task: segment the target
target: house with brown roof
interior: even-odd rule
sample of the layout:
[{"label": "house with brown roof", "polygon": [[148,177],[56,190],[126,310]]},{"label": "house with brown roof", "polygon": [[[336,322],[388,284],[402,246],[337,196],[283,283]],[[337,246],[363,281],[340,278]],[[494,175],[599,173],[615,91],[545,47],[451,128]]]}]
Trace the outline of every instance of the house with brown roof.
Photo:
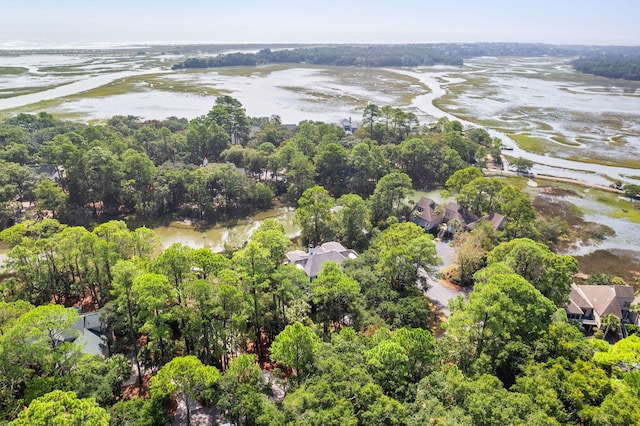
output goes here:
[{"label": "house with brown roof", "polygon": [[427,232],[431,232],[442,225],[446,225],[446,231],[452,234],[461,231],[471,231],[480,221],[488,221],[495,230],[499,231],[503,229],[507,220],[506,216],[493,212],[479,218],[468,209],[454,202],[449,202],[444,208],[431,199],[426,197],[421,197],[417,204],[413,208],[410,218],[411,221],[424,228]]},{"label": "house with brown roof", "polygon": [[433,199],[422,196],[412,211],[411,217],[411,221],[422,227],[428,232],[440,226],[444,218],[444,212]]},{"label": "house with brown roof", "polygon": [[483,221],[488,221],[491,225],[494,230],[499,231],[503,230],[507,220],[506,216],[502,215],[498,213],[492,212],[467,225],[467,230],[473,230],[477,224]]},{"label": "house with brown roof", "polygon": [[467,230],[469,224],[476,222],[479,218],[468,209],[454,202],[450,202],[445,206],[444,222],[447,223],[447,230],[451,233],[455,233],[457,229],[455,229],[459,226],[461,230]]},{"label": "house with brown roof", "polygon": [[572,284],[569,301],[565,308],[568,318],[576,320],[583,324],[585,328],[600,327],[602,317],[612,314],[620,318],[623,323],[630,324],[638,324],[639,319],[637,314],[630,312],[630,308],[632,304],[638,302],[639,298],[636,298],[634,290],[631,286],[621,285],[580,285]]},{"label": "house with brown roof", "polygon": [[328,261],[333,261],[339,264],[343,263],[345,259],[357,257],[357,253],[351,249],[347,249],[338,242],[328,242],[315,247],[310,246],[308,253],[301,250],[296,250],[285,253],[289,262],[304,270],[308,277],[312,280],[316,277],[321,269],[323,264]]}]

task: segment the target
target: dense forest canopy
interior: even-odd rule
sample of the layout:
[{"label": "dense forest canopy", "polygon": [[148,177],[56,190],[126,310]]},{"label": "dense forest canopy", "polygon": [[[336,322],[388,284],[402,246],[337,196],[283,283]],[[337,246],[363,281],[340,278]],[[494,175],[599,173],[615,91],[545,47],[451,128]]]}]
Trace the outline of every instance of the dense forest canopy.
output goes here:
[{"label": "dense forest canopy", "polygon": [[192,58],[174,66],[173,69],[188,68],[199,68],[229,66],[254,66],[259,64],[280,63],[305,63],[323,65],[380,67],[389,66],[415,66],[441,64],[452,65],[461,65],[462,61],[458,56],[452,55],[442,49],[429,45],[409,45],[387,46],[383,45],[361,46],[345,46],[315,47],[310,47],[274,50],[270,49],[263,49],[256,53],[237,53],[221,54],[212,58]]},{"label": "dense forest canopy", "polygon": [[[500,141],[479,128],[468,128],[446,118],[424,125],[414,114],[392,106],[366,105],[361,128],[352,133],[335,124],[305,121],[290,129],[276,117],[248,117],[240,101],[221,95],[206,115],[193,119],[142,120],[132,116],[116,116],[99,125],[66,122],[46,113],[17,115],[0,124],[0,240],[9,247],[0,282],[0,422],[15,425],[59,423],[110,425],[167,425],[180,403],[187,424],[196,406],[215,406],[220,414],[213,422],[241,425],[561,425],[627,425],[640,423],[640,329],[609,316],[588,340],[579,324],[569,321],[564,309],[577,268],[576,259],[553,252],[547,245],[568,237],[568,223],[539,216],[526,192],[500,178],[484,176],[481,170],[489,154],[500,159]],[[469,232],[442,230],[457,251],[448,279],[472,290],[450,302],[448,318],[424,295],[439,259],[434,236],[412,222],[415,212],[409,198],[416,188],[444,187],[460,206],[479,216],[495,212],[508,218],[501,230],[484,220]],[[162,251],[154,231],[136,223],[171,218],[189,218],[203,225],[262,209],[276,201],[294,207],[300,237],[292,242],[275,219],[264,220],[246,243],[217,253],[176,243]],[[341,263],[325,261],[312,279],[301,267],[285,262],[287,252],[335,241],[358,252]],[[98,310],[109,358],[82,352],[83,319],[73,305],[83,313]],[[623,284],[622,279],[603,276],[598,280]]]},{"label": "dense forest canopy", "polygon": [[578,71],[590,74],[612,78],[616,78],[628,80],[640,81],[640,55],[620,55],[604,54],[606,55],[582,57],[571,62],[574,68]]},{"label": "dense forest canopy", "polygon": [[[429,44],[384,45],[343,45],[311,46],[287,48],[267,47],[256,53],[244,53],[240,51],[232,53],[221,53],[216,56],[191,58],[174,65],[172,69],[199,68],[233,66],[251,66],[274,63],[305,63],[323,65],[376,67],[391,66],[427,66],[440,64],[447,65],[462,65],[464,59],[482,56],[590,56],[606,53],[619,55],[638,54],[640,48],[619,46],[576,46],[520,43],[433,43]],[[204,48],[200,53],[209,53]]]},{"label": "dense forest canopy", "polygon": [[157,219],[174,215],[206,222],[262,209],[272,204],[277,195],[293,203],[311,186],[322,183],[335,198],[350,192],[367,198],[373,194],[377,182],[391,170],[405,172],[416,186],[441,185],[457,170],[481,162],[486,152],[498,152],[499,148],[485,132],[475,129],[466,131],[456,122],[443,121],[432,128],[422,127],[414,114],[389,106],[367,105],[365,119],[366,127],[351,136],[339,125],[316,122],[301,122],[294,130],[282,124],[279,117],[249,118],[240,102],[230,96],[221,96],[207,114],[192,120],[173,118],[143,121],[133,116],[115,116],[103,124],[91,125],[62,121],[46,113],[35,115],[21,114],[0,123],[0,189],[0,229],[17,222],[25,210],[23,203],[35,204],[36,211],[72,225],[87,225],[112,218],[134,217],[139,220]]}]

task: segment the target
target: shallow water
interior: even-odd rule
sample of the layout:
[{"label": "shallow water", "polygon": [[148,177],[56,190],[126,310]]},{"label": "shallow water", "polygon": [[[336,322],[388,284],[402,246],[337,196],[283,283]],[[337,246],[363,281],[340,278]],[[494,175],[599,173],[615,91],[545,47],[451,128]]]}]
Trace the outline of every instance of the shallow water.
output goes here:
[{"label": "shallow water", "polygon": [[[397,105],[413,111],[424,122],[432,122],[443,116],[459,120],[468,126],[474,125],[456,117],[457,110],[478,120],[497,120],[510,131],[548,140],[549,151],[544,155],[530,153],[518,148],[516,143],[503,133],[490,129],[492,135],[515,147],[510,155],[528,158],[536,162],[533,171],[578,179],[605,185],[615,179],[640,184],[639,170],[622,167],[608,167],[573,160],[583,157],[593,159],[604,158],[615,163],[624,151],[624,158],[640,158],[640,95],[639,84],[586,76],[573,72],[566,58],[479,58],[468,60],[464,67],[436,67],[413,69],[372,69],[298,66],[177,71],[163,70],[162,76],[154,76],[154,84],[137,84],[135,92],[92,98],[65,98],[119,79],[156,72],[161,69],[145,69],[145,65],[165,59],[167,66],[178,59],[176,55],[138,56],[43,55],[0,56],[0,66],[27,66],[31,71],[58,65],[62,72],[40,74],[34,72],[13,76],[0,76],[0,83],[5,90],[73,82],[60,87],[32,94],[0,99],[0,110],[19,107],[43,100],[55,100],[59,104],[48,111],[92,119],[103,119],[116,115],[134,115],[146,119],[173,116],[192,118],[207,114],[216,98],[204,92],[228,93],[241,101],[250,116],[269,116],[277,113],[286,124],[305,120],[316,120],[336,123],[349,116],[358,120],[366,103]],[[443,111],[433,105],[434,99],[444,96],[450,87],[460,91]],[[180,92],[184,86],[192,88],[202,87],[203,94]],[[552,141],[551,137],[561,137],[576,147]],[[64,73],[64,68],[85,73],[72,76]],[[468,84],[468,79],[481,78],[483,84]],[[412,77],[415,81],[393,78],[394,74]],[[94,75],[96,69],[110,71],[104,74]],[[130,71],[119,71],[127,66]]]},{"label": "shallow water", "polygon": [[[457,93],[445,104],[453,106],[451,112],[460,111],[478,121],[492,121],[514,133],[518,133],[547,140],[548,157],[606,160],[615,164],[622,158],[640,158],[640,83],[596,77],[578,73],[571,68],[569,62],[571,58],[475,58],[467,61],[461,71],[448,74],[470,81],[446,85]],[[613,169],[607,171],[626,178],[633,173],[621,173]],[[530,154],[525,154],[535,161],[547,164],[541,157],[532,158]],[[566,143],[554,142],[553,137],[563,139]],[[565,163],[556,166],[569,168]]]},{"label": "shallow water", "polygon": [[2,266],[7,257],[7,253],[8,253],[10,249],[9,248],[7,245],[1,242],[0,243],[0,271],[2,270]]},{"label": "shallow water", "polygon": [[165,249],[175,243],[180,243],[195,248],[208,248],[216,252],[222,252],[227,244],[231,247],[240,247],[249,240],[252,233],[259,228],[260,224],[267,218],[272,218],[285,226],[285,233],[292,238],[298,235],[301,230],[294,223],[293,209],[287,208],[277,208],[257,214],[232,225],[217,225],[207,230],[202,231],[176,223],[168,226],[157,227],[153,229],[162,242],[162,248]]},{"label": "shallow water", "polygon": [[[0,110],[11,109],[36,103],[42,101],[56,99],[90,90],[104,85],[120,79],[148,73],[149,72],[161,72],[160,68],[155,70],[114,72],[109,74],[102,74],[88,77],[77,80],[68,84],[34,93],[6,98],[0,100]],[[92,99],[95,103],[105,102],[101,99]],[[65,82],[65,79],[55,80],[59,83]],[[108,117],[110,117],[117,114],[115,112]]]},{"label": "shallow water", "polygon": [[104,97],[99,99],[86,98],[64,102],[57,108],[59,113],[81,115],[89,119],[106,119],[118,114],[135,116],[143,118],[157,117],[162,119],[172,116],[195,118],[205,114],[214,106],[215,96],[201,96],[197,95],[155,91],[146,87],[142,91]]},{"label": "shallow water", "polygon": [[[222,252],[225,248],[225,243],[231,247],[241,247],[247,242],[254,231],[258,229],[261,223],[268,218],[272,218],[283,225],[287,236],[293,238],[299,235],[300,229],[294,222],[294,209],[283,207],[268,210],[240,220],[233,224],[219,224],[203,231],[194,228],[180,223],[173,223],[168,226],[162,226],[152,229],[160,239],[163,250],[175,243],[179,243],[194,248],[208,248],[215,252]],[[0,272],[7,257],[10,248],[0,241]]]},{"label": "shallow water", "polygon": [[[608,166],[566,159],[551,155],[542,155],[528,152],[520,148],[515,141],[503,132],[494,129],[486,128],[492,137],[501,139],[503,143],[515,148],[508,153],[510,156],[528,158],[536,163],[532,169],[533,173],[540,173],[576,179],[590,183],[605,185],[609,185],[613,179],[631,183],[640,184],[640,170],[624,167]],[[457,117],[454,113],[444,111],[432,104],[434,100],[443,96],[447,93],[446,87],[453,82],[460,82],[459,78],[451,77],[451,74],[458,75],[461,70],[439,71],[435,73],[430,69],[419,69],[415,70],[395,70],[396,72],[418,78],[431,88],[431,92],[414,98],[412,105],[415,109],[419,110],[434,118],[446,117],[452,120],[459,120],[464,126],[479,127],[475,124]],[[474,91],[472,96],[466,92],[462,97],[473,98],[473,113],[478,115],[478,119],[486,119],[494,117],[500,112],[494,110],[497,105],[505,109],[506,99],[501,100],[484,97]],[[634,156],[637,151],[640,158],[640,143],[636,146],[628,144],[623,148],[625,156]],[[640,124],[640,97],[629,100],[631,104],[637,103],[638,122],[631,125],[633,132]],[[602,105],[594,105],[594,111],[602,107],[602,113],[606,112],[606,103]],[[608,130],[609,138],[619,135],[620,131]],[[514,94],[509,105],[513,106],[515,100],[519,102],[520,97]],[[467,109],[468,105],[455,100],[458,107]],[[628,142],[640,141],[639,137],[626,138]],[[618,147],[614,153],[619,158],[622,150]],[[593,145],[583,148],[591,151],[595,149]],[[570,151],[574,148],[564,146],[563,151]],[[556,102],[560,103],[561,99],[556,97]],[[483,91],[482,87],[477,91]]]},{"label": "shallow water", "polygon": [[615,234],[597,243],[586,245],[578,245],[566,253],[575,256],[580,256],[588,254],[598,250],[620,250],[640,253],[640,223],[636,223],[626,220],[613,218],[609,215],[614,212],[617,207],[598,202],[585,195],[589,195],[587,191],[575,196],[565,196],[561,198],[578,207],[583,213],[583,219],[587,222],[591,222],[605,225],[613,230]]},{"label": "shallow water", "polygon": [[[568,154],[576,158],[601,156],[614,162],[620,158],[640,158],[640,84],[582,75],[573,71],[565,58],[479,58],[468,60],[464,67],[436,67],[413,69],[366,69],[299,66],[224,70],[170,71],[168,67],[182,58],[176,55],[136,56],[133,51],[130,56],[90,55],[43,55],[0,56],[0,66],[24,66],[30,73],[0,76],[1,89],[15,90],[26,87],[45,87],[66,82],[71,84],[33,94],[0,99],[0,110],[18,107],[47,99],[59,102],[48,112],[72,114],[85,119],[103,119],[118,114],[130,114],[144,118],[164,118],[170,116],[194,118],[207,113],[213,105],[216,96],[181,92],[180,86],[199,87],[230,94],[242,102],[250,116],[280,115],[285,124],[309,119],[334,123],[351,116],[357,122],[366,103],[400,106],[412,111],[426,124],[444,116],[461,121],[465,126],[476,126],[455,116],[460,113],[481,120],[496,120],[505,131],[545,138],[560,136],[580,146],[571,147],[555,143],[549,145],[552,149],[545,155],[526,152],[504,133],[494,129],[488,129],[491,135],[515,148],[507,154],[534,160],[533,171],[607,185],[614,179],[640,184],[640,169],[606,166],[566,159]],[[236,227],[216,227],[206,233],[173,227],[158,229],[165,247],[176,241],[199,247],[222,248],[223,240],[244,242],[257,225],[249,221]],[[602,246],[637,250],[639,242],[630,236],[640,234],[640,229],[624,220],[613,220],[597,210],[585,215],[585,219],[608,224],[617,231],[617,236],[604,242]],[[119,79],[159,72],[153,79],[155,84],[141,83],[130,93],[93,98],[67,98]],[[455,88],[461,90],[443,111],[433,105],[433,101]],[[468,84],[469,79],[481,79],[482,84]],[[148,64],[167,64],[163,70]],[[430,193],[431,198],[439,200],[439,194]]]}]

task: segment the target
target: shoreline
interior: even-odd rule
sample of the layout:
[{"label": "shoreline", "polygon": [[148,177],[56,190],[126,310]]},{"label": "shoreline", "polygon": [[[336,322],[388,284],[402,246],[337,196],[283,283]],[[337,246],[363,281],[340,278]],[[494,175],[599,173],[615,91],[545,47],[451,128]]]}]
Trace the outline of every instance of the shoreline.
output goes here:
[{"label": "shoreline", "polygon": [[[444,110],[435,105],[434,101],[448,93],[447,86],[452,78],[448,76],[448,72],[425,72],[417,68],[412,69],[389,69],[399,74],[411,76],[418,79],[424,84],[430,88],[431,92],[416,97],[412,103],[413,107],[436,119],[446,117],[451,120],[457,120],[464,126],[484,129],[494,138],[498,138],[507,143],[514,148],[512,152],[513,156],[528,159],[534,162],[536,167],[546,170],[554,170],[582,178],[587,181],[591,180],[593,184],[607,187],[594,181],[618,180],[634,184],[640,184],[640,179],[637,178],[638,169],[620,166],[585,163],[558,157],[554,157],[533,153],[520,148],[517,142],[506,133],[456,116],[455,114]],[[573,177],[566,178],[581,181]]]},{"label": "shoreline", "polygon": [[527,177],[533,180],[536,179],[545,180],[555,182],[569,183],[588,188],[601,190],[622,195],[625,195],[624,191],[613,187],[587,182],[577,179],[551,175],[542,173],[534,174],[536,173],[522,174],[516,172],[497,169],[485,169],[487,168],[481,170],[485,175],[496,176],[521,177]]}]

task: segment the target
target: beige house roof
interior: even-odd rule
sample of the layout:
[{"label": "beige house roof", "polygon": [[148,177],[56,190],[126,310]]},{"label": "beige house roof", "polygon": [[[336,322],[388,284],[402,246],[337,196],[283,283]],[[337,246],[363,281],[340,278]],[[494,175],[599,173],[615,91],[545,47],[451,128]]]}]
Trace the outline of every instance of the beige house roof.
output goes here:
[{"label": "beige house roof", "polygon": [[610,314],[616,315],[617,317],[622,318],[622,310],[621,299],[633,299],[635,295],[632,287],[616,285],[609,286],[595,285],[581,285],[579,288],[589,301],[600,317]]},{"label": "beige house roof", "polygon": [[576,284],[572,284],[570,293],[569,298],[569,302],[566,308],[567,312],[571,314],[580,315],[584,315],[584,310],[593,307],[584,294],[578,287]]},{"label": "beige house roof", "polygon": [[571,289],[570,296],[570,300],[566,308],[567,312],[571,314],[579,314],[589,308],[593,308],[598,317],[602,317],[609,314],[612,314],[622,319],[624,315],[623,311],[628,311],[631,304],[635,298],[635,294],[632,286],[620,285],[582,285],[578,286],[574,284]]}]

